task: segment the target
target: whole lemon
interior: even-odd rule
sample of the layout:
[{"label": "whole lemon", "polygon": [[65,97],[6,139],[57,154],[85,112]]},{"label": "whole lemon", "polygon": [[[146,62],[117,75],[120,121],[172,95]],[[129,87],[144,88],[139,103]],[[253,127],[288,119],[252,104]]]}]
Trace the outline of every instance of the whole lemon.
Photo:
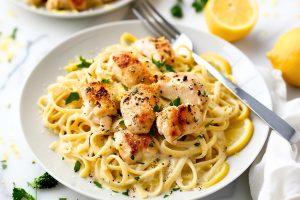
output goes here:
[{"label": "whole lemon", "polygon": [[290,84],[296,86],[300,87],[300,26],[299,28],[295,28],[287,32],[281,36],[275,44],[274,48],[269,52],[267,53],[267,57],[269,58],[272,63],[273,67],[282,71],[283,78]]}]

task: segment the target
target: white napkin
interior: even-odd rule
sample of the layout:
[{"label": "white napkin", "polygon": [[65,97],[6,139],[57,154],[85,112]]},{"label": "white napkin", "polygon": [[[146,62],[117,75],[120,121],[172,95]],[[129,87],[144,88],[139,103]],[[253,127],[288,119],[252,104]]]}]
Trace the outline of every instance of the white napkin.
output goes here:
[{"label": "white napkin", "polygon": [[[265,153],[261,156],[257,158],[250,169],[249,178],[250,187],[252,198],[256,200],[300,200],[300,140],[292,147],[287,141],[273,131],[272,130],[267,143]],[[300,98],[299,98],[286,102],[286,86],[284,81],[282,80],[280,71],[274,70],[270,67],[260,67],[260,70],[264,77],[271,92],[273,103],[275,113],[276,112],[293,126],[299,133],[300,127]]]}]

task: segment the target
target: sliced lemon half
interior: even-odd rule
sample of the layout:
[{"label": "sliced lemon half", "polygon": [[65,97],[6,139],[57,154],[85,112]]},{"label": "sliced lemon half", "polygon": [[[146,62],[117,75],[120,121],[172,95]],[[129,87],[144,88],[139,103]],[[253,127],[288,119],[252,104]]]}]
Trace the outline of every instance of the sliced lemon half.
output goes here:
[{"label": "sliced lemon half", "polygon": [[202,185],[203,188],[207,188],[213,185],[214,185],[220,181],[227,175],[229,170],[229,166],[227,162],[225,162],[218,173],[211,179],[207,182],[203,184]]},{"label": "sliced lemon half", "polygon": [[247,145],[251,138],[253,134],[253,125],[252,121],[248,118],[244,119],[246,120],[238,121],[234,121],[234,122],[230,124],[229,128],[225,130],[225,134],[227,150],[226,152],[227,156],[230,156],[234,154],[239,152],[241,150]]},{"label": "sliced lemon half", "polygon": [[210,0],[205,8],[205,19],[209,29],[214,34],[228,41],[235,41],[240,39],[244,37],[249,33],[256,23],[258,16],[258,8],[257,4],[255,0]]}]

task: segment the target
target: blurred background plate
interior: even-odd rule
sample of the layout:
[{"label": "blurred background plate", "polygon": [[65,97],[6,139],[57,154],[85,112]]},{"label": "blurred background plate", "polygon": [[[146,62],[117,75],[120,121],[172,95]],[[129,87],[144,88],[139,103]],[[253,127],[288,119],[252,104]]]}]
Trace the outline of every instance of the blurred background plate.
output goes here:
[{"label": "blurred background plate", "polygon": [[[124,199],[133,199],[106,189],[100,189],[91,184],[89,179],[80,178],[78,174],[74,173],[73,168],[69,163],[62,161],[60,157],[54,152],[49,149],[49,144],[58,139],[55,134],[48,134],[49,130],[44,127],[37,104],[38,98],[45,93],[48,85],[56,81],[57,76],[67,74],[63,68],[69,60],[79,55],[89,58],[93,58],[102,49],[108,46],[119,42],[119,39],[122,33],[129,32],[139,37],[144,37],[150,34],[139,21],[131,21],[117,22],[98,26],[87,29],[76,34],[58,45],[51,51],[39,62],[31,73],[27,80],[22,93],[20,104],[20,116],[23,132],[28,144],[42,166],[53,176],[64,185],[80,193],[95,199],[111,199],[115,200]],[[242,52],[232,45],[212,35],[190,28],[183,26],[178,26],[178,28],[190,36],[195,43],[195,47],[202,53],[207,52],[217,53],[229,60],[232,67],[233,73],[239,85],[265,105],[270,108],[272,107],[270,94],[263,79],[252,63]],[[221,181],[215,185],[207,189],[182,192],[175,192],[167,199],[196,199],[204,197],[217,191],[229,184],[243,173],[251,164],[259,153],[263,146],[268,135],[269,127],[262,122],[257,116],[251,115],[254,126],[254,134],[248,145],[238,154],[227,159],[230,166],[229,174]],[[152,199],[163,199],[161,196]]]},{"label": "blurred background plate", "polygon": [[81,18],[90,17],[98,15],[100,15],[115,11],[124,7],[128,6],[133,0],[118,0],[114,2],[106,4],[102,6],[96,8],[92,8],[84,11],[79,12],[69,11],[60,11],[58,12],[46,10],[44,7],[39,8],[26,4],[24,0],[10,0],[14,3],[22,8],[34,13],[49,17],[62,18],[71,18],[69,19],[76,18]]}]

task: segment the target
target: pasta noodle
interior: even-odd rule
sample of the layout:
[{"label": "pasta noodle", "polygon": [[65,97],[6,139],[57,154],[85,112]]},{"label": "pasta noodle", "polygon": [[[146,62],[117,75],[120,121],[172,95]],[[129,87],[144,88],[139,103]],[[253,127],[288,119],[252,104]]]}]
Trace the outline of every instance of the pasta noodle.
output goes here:
[{"label": "pasta noodle", "polygon": [[[80,176],[84,178],[89,176],[106,188],[119,192],[127,191],[132,196],[136,194],[143,198],[159,195],[170,191],[174,188],[182,190],[190,190],[207,187],[207,183],[211,180],[226,163],[226,143],[224,133],[232,121],[239,119],[246,112],[247,107],[234,96],[206,71],[205,67],[195,64],[190,51],[187,47],[182,47],[186,53],[184,55],[180,54],[180,48],[175,50],[175,58],[173,69],[177,72],[187,72],[195,74],[206,89],[208,104],[205,112],[201,131],[186,135],[173,144],[169,142],[162,136],[158,134],[151,136],[153,148],[157,149],[158,154],[154,157],[150,157],[139,162],[129,163],[124,160],[114,145],[114,132],[125,129],[121,115],[114,115],[110,131],[102,131],[84,112],[84,101],[81,97],[69,103],[65,103],[72,93],[79,93],[86,84],[97,81],[109,80],[109,84],[113,91],[116,101],[119,103],[128,90],[121,82],[116,80],[113,72],[108,69],[108,61],[113,52],[120,51],[127,51],[134,52],[142,62],[148,63],[151,74],[160,73],[160,69],[153,63],[153,59],[144,56],[136,49],[131,44],[137,41],[136,37],[126,32],[121,36],[119,45],[114,45],[105,49],[92,61],[84,61],[92,63],[88,68],[78,68],[78,63],[67,66],[68,75],[58,77],[57,82],[49,86],[47,93],[38,99],[38,105],[42,112],[43,121],[46,127],[52,130],[57,134],[58,138],[50,147],[71,163],[81,162]],[[228,75],[229,79],[234,80],[232,76]]]}]

